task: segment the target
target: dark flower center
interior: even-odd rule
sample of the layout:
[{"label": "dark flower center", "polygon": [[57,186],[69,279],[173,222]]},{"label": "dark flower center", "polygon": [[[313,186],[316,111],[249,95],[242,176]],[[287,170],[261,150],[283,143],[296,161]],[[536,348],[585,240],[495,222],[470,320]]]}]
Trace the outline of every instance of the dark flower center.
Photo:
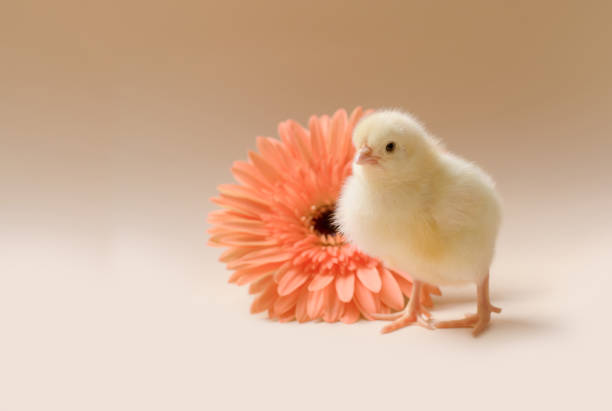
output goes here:
[{"label": "dark flower center", "polygon": [[324,208],[320,212],[313,216],[312,221],[312,226],[315,232],[320,235],[334,235],[338,234],[338,230],[336,226],[333,221],[334,212],[334,208]]}]

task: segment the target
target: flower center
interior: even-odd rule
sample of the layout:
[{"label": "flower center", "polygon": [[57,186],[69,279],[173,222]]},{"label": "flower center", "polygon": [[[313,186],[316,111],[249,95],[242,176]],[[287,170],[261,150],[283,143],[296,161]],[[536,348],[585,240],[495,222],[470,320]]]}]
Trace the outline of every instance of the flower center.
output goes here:
[{"label": "flower center", "polygon": [[321,211],[313,216],[311,224],[315,232],[320,235],[336,235],[338,232],[337,228],[333,222],[334,208],[326,208]]},{"label": "flower center", "polygon": [[344,243],[344,238],[338,229],[333,220],[335,208],[335,204],[323,204],[325,205],[312,206],[310,215],[301,217],[309,231],[319,237],[321,244],[325,246],[342,246]]}]

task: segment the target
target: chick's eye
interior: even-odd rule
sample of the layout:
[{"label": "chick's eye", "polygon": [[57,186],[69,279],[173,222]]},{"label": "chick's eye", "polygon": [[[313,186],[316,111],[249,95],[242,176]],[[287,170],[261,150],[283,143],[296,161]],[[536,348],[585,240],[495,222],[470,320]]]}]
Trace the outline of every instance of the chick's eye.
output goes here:
[{"label": "chick's eye", "polygon": [[391,142],[387,144],[385,148],[386,152],[388,152],[390,153],[394,151],[396,146],[394,142]]}]

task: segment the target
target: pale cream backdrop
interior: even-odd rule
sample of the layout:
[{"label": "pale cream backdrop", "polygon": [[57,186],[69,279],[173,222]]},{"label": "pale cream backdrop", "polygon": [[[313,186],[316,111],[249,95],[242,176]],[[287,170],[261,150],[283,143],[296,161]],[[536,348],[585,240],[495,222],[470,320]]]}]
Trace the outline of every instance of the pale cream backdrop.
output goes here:
[{"label": "pale cream backdrop", "polygon": [[[609,409],[611,276],[611,186],[612,33],[610,1],[578,1],[324,1],[195,1],[20,1],[0,3],[0,410],[164,410],[527,409]],[[481,338],[473,339],[467,330],[434,331],[410,328],[381,337],[380,322],[362,322],[351,326],[323,323],[281,324],[247,314],[251,299],[246,290],[226,283],[229,274],[217,259],[220,251],[206,247],[205,220],[218,184],[230,182],[231,161],[245,159],[257,135],[276,136],[276,123],[289,117],[305,123],[310,115],[357,107],[400,107],[415,113],[448,147],[483,166],[496,180],[505,203],[505,217],[491,279],[493,301],[504,309]],[[433,314],[447,319],[474,310],[473,289],[444,289]]]}]

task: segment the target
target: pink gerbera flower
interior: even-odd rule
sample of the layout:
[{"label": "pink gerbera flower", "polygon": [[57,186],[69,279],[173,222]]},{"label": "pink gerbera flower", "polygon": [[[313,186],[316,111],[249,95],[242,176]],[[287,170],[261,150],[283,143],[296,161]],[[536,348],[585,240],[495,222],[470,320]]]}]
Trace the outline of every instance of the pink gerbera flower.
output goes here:
[{"label": "pink gerbera flower", "polygon": [[[410,278],[405,274],[385,268],[380,261],[363,253],[347,242],[332,223],[334,208],[345,178],[351,174],[351,163],[354,153],[351,137],[353,128],[363,114],[362,108],[356,108],[348,118],[346,110],[339,110],[332,116],[310,117],[308,130],[292,120],[279,123],[278,130],[281,140],[264,137],[257,137],[258,152],[249,152],[249,162],[235,162],[231,170],[239,184],[219,185],[220,196],[211,200],[225,209],[210,212],[209,221],[213,227],[209,231],[211,245],[227,247],[220,258],[233,273],[228,281],[239,285],[250,284],[249,293],[258,295],[252,303],[251,312],[256,313],[267,310],[270,317],[284,321],[296,319],[301,322],[320,318],[329,322],[341,321],[351,323],[359,319],[360,315],[370,319],[370,313],[402,309],[412,286]],[[440,294],[436,287],[425,286],[422,297],[426,305],[431,305],[430,293]]]}]

